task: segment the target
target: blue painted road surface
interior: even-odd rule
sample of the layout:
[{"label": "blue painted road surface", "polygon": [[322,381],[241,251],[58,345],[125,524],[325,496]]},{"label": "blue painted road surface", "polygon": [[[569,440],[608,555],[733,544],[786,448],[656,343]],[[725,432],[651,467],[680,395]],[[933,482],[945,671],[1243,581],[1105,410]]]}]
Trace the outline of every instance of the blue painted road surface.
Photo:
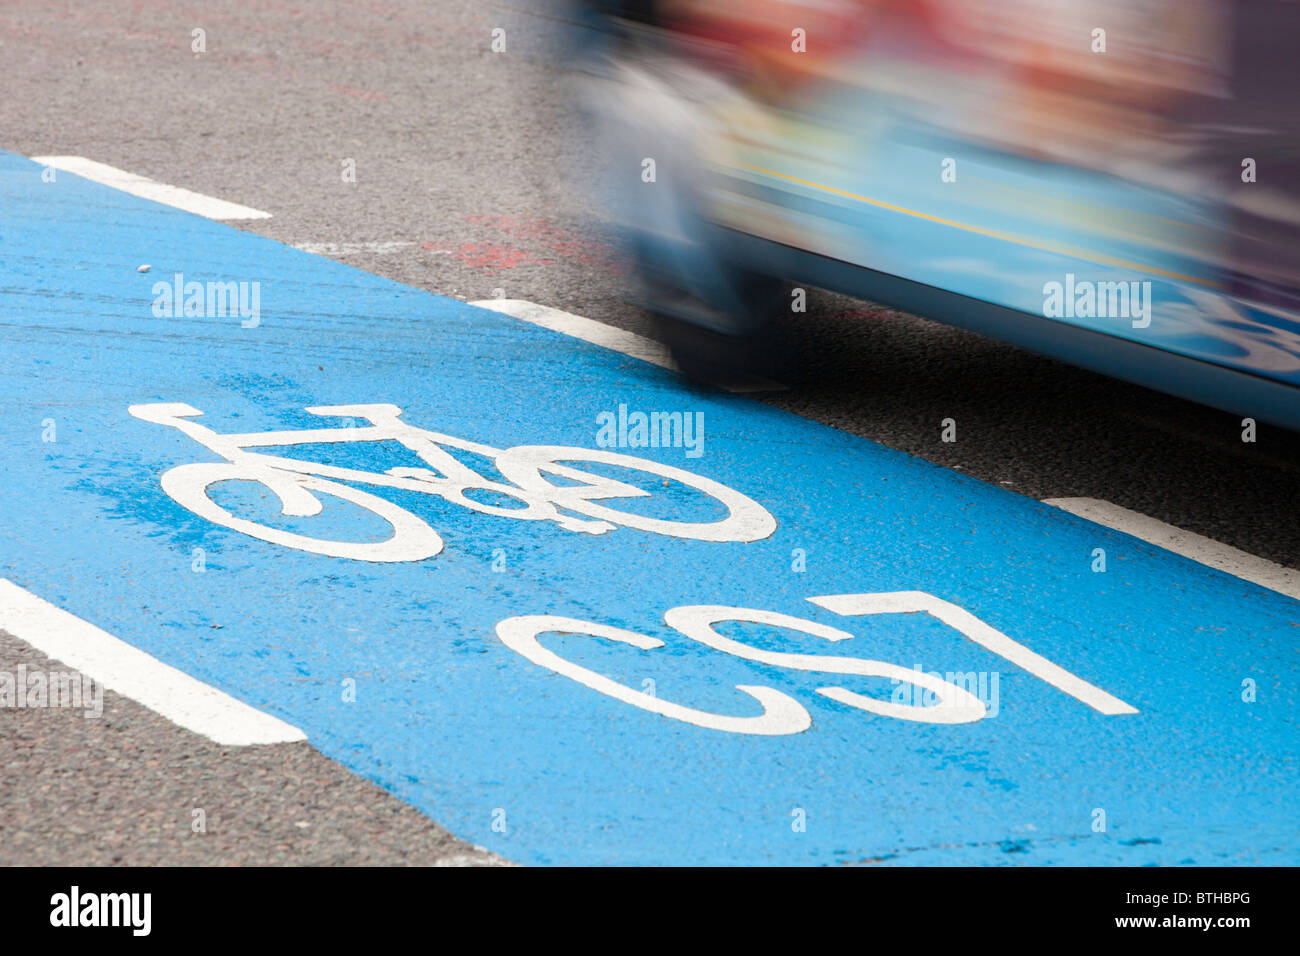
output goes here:
[{"label": "blue painted road surface", "polygon": [[0,437],[0,573],[43,598],[303,731],[322,752],[389,789],[459,835],[522,863],[1252,864],[1297,862],[1297,606],[1294,601],[1016,495],[736,395],[688,393],[668,371],[61,173],[47,183],[38,164],[0,153]]}]

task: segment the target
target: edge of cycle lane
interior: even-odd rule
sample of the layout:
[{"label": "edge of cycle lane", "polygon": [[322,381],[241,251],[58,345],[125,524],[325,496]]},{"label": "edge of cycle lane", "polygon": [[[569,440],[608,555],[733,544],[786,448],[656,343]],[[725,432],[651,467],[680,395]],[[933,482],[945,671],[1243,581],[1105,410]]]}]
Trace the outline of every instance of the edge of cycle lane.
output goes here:
[{"label": "edge of cycle lane", "polygon": [[[454,832],[509,858],[530,863],[1221,863],[1296,862],[1295,601],[1036,502],[740,396],[684,392],[674,375],[639,361],[63,174],[46,184],[37,164],[0,152],[0,320],[4,323],[0,561],[4,577],[178,668],[302,729],[317,748],[408,801]],[[179,506],[159,485],[167,469],[216,457],[175,430],[132,417],[130,405],[189,403],[219,433],[321,427],[305,407],[378,403],[400,405],[406,423],[501,448],[528,445],[596,446],[597,416],[620,408],[703,415],[703,455],[688,458],[682,448],[614,448],[719,481],[764,505],[777,521],[773,534],[754,543],[687,540],[622,528],[597,536],[471,512],[431,497],[371,489],[438,529],[444,551],[423,561],[378,564],[294,551],[218,526]],[[856,635],[832,647],[813,636],[751,625],[718,625],[728,636],[772,653],[833,654],[997,679],[996,713],[969,724],[935,724],[878,716],[816,692],[833,685],[886,700],[907,684],[746,660],[692,640],[665,624],[665,611],[689,605],[723,605],[782,613]],[[503,619],[554,614],[662,640],[646,650],[579,635],[545,635],[545,647],[632,690],[702,712],[746,718],[761,708],[736,686],[768,688],[798,702],[810,719],[806,730],[769,736],[713,730],[638,707],[525,659],[496,634]],[[924,613],[838,616],[809,597],[918,591],[937,596],[1138,711],[1104,715]],[[180,273],[188,280],[260,283],[260,322],[246,329],[237,317],[155,316],[153,286]],[[420,464],[398,449],[332,443],[314,457],[373,471]],[[325,512],[294,527],[356,537],[377,533],[370,516]],[[674,485],[636,507],[701,508]],[[246,488],[229,500],[271,521],[269,503]],[[1096,548],[1106,550],[1107,571],[1094,572]]]}]

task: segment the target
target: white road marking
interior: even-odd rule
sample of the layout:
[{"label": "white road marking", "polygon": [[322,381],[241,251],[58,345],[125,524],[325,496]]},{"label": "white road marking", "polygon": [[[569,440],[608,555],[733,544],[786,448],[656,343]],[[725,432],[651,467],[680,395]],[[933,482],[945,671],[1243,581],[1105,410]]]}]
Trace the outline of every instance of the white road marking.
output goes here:
[{"label": "white road marking", "polygon": [[103,684],[107,688],[131,698],[178,725],[228,747],[306,741],[304,732],[266,713],[259,711],[163,662],[29,592],[6,579],[0,578],[0,628],[46,655]]},{"label": "white road marking", "polygon": [[1044,504],[1051,505],[1104,526],[1126,533],[1172,552],[1300,601],[1300,572],[1277,564],[1206,537],[1179,528],[1103,500],[1090,498],[1045,499]]},{"label": "white road marking", "polygon": [[269,213],[238,204],[215,198],[163,183],[79,156],[34,156],[31,161],[80,176],[86,179],[147,199],[215,220],[242,220],[272,218]]},{"label": "white road marking", "polygon": [[971,640],[1101,713],[1109,716],[1140,713],[1133,706],[1093,685],[1033,651],[994,628],[964,608],[929,593],[918,590],[868,594],[833,595],[808,598],[810,602],[842,615],[850,616],[889,613],[928,613]]},{"label": "white road marking", "polygon": [[293,244],[295,249],[313,254],[329,256],[346,256],[364,253],[385,254],[404,251],[420,244],[421,251],[436,255],[451,255],[451,250],[432,247],[428,247],[413,240],[398,240],[396,241],[376,241],[335,243],[331,242],[305,242]]},{"label": "white road marking", "polygon": [[[512,299],[489,299],[473,301],[468,304],[510,315],[515,318],[631,356],[666,369],[677,370],[667,348],[660,342],[577,315],[524,300]],[[756,376],[751,376],[741,381],[718,384],[730,391],[741,393],[784,390],[787,386]]]}]

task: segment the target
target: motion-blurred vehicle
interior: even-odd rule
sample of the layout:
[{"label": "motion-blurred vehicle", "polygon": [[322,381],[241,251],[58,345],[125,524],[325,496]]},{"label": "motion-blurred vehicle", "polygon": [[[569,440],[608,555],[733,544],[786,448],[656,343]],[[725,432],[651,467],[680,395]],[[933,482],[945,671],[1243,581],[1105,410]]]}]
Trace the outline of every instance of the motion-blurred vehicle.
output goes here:
[{"label": "motion-blurred vehicle", "polygon": [[684,371],[711,380],[761,366],[772,320],[798,306],[804,285],[833,289],[987,334],[1067,361],[1248,416],[1300,429],[1300,57],[1291,49],[1300,33],[1300,3],[1275,0],[589,0],[581,5],[583,98],[597,125],[594,144],[611,176],[603,186],[611,217],[635,253],[649,305]]}]

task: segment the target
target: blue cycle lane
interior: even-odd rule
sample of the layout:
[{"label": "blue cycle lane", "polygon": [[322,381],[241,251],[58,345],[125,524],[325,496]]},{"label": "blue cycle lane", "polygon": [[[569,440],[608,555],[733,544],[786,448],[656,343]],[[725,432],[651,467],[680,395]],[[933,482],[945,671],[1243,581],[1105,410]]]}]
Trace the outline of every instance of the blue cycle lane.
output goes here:
[{"label": "blue cycle lane", "polygon": [[[1044,505],[737,395],[688,393],[671,373],[597,347],[61,173],[47,183],[38,164],[0,152],[0,437],[0,575],[172,665],[302,729],[321,751],[408,801],[457,834],[524,864],[829,863],[1232,864],[1297,862],[1297,602]],[[655,464],[644,472],[568,452],[495,453],[525,445],[602,449],[610,436],[636,439],[636,412],[675,412],[696,427],[693,446],[608,448]],[[446,453],[496,484],[456,496],[426,481],[430,462],[376,428],[399,422],[452,438]],[[246,283],[245,314],[189,314],[159,289],[189,283]],[[278,457],[274,479],[210,435],[299,432],[251,451]],[[614,478],[648,493],[584,501],[575,489]],[[381,476],[379,484],[297,473],[293,461]],[[537,464],[538,456],[581,470],[578,476]]]}]

